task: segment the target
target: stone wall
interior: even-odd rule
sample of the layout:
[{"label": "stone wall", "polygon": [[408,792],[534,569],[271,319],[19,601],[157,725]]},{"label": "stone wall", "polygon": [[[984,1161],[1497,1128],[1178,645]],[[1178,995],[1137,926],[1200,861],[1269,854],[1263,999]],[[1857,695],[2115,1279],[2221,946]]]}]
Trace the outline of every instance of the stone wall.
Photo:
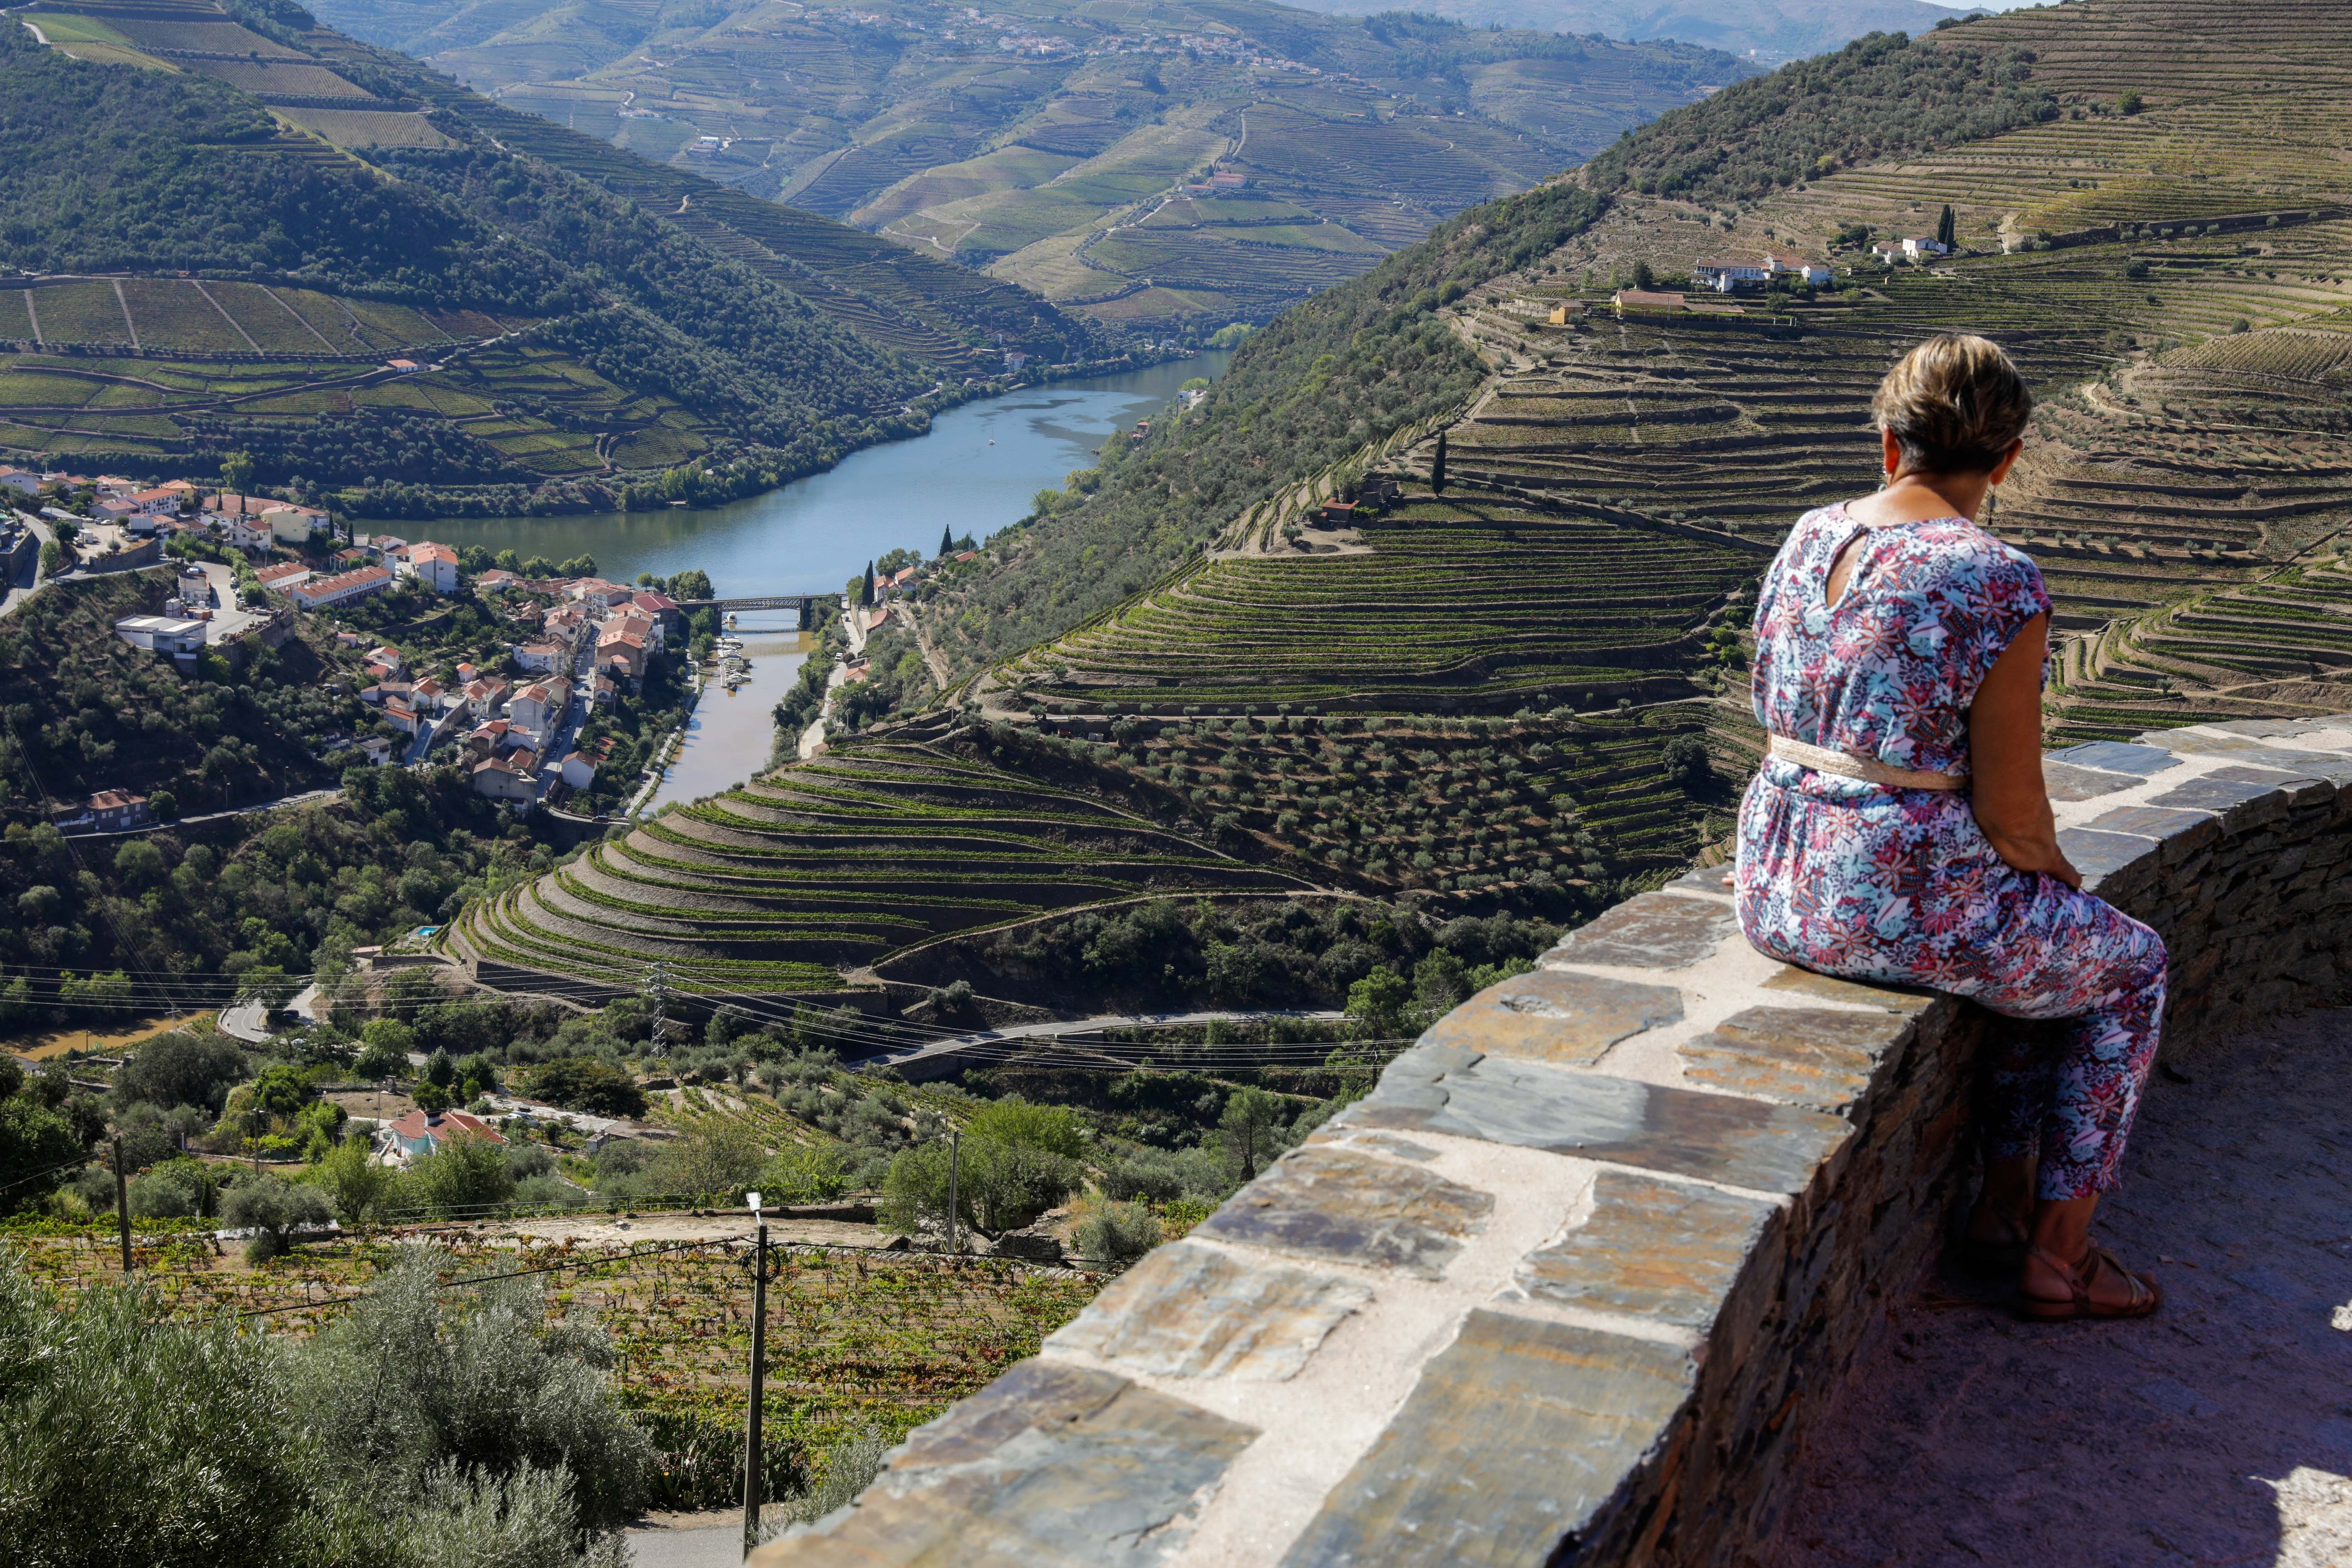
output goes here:
[{"label": "stone wall", "polygon": [[[761,1552],[760,1564],[1728,1564],[1772,1527],[1808,1426],[1848,1367],[1878,1295],[1902,1286],[1939,1243],[1966,1165],[1973,1060],[1990,1019],[1948,996],[1833,981],[1767,960],[1739,938],[1721,869],[1633,899],[1566,938],[1536,971],[1473,997],[1388,1068],[1378,1086],[1179,1241],[1145,1258],[1029,1361],[914,1434],[861,1500]],[[2166,1058],[2218,1048],[2252,1016],[2344,1000],[2352,982],[2340,959],[2352,922],[2352,720],[2216,724],[2054,752],[2045,765],[2066,848],[2093,888],[2164,932],[2174,961]]]}]

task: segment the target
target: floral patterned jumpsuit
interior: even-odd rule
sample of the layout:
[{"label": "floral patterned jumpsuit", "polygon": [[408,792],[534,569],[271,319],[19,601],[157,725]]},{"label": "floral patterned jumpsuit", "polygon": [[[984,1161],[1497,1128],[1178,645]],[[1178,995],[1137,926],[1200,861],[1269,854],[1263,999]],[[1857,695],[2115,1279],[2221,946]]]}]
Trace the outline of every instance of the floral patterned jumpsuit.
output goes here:
[{"label": "floral patterned jumpsuit", "polygon": [[[2038,1194],[2064,1200],[2110,1189],[2156,1052],[2166,993],[2166,948],[2150,928],[2048,875],[2010,868],[1979,828],[1965,793],[1896,788],[1827,774],[1772,757],[1750,784],[1740,812],[1736,887],[1741,929],[1759,951],[1811,970],[1858,979],[1912,984],[1968,996],[2004,1017],[2053,1023],[2003,1029],[1993,1052],[1991,1155],[2039,1157]],[[1761,584],[1756,619],[1755,713],[1769,731],[1909,770],[1969,773],[1968,710],[1984,678],[2023,626],[2052,605],[2033,563],[1960,517],[1864,530],[1840,503],[1801,518]],[[1825,586],[1839,550],[1858,532],[1850,583],[1833,607]]]}]

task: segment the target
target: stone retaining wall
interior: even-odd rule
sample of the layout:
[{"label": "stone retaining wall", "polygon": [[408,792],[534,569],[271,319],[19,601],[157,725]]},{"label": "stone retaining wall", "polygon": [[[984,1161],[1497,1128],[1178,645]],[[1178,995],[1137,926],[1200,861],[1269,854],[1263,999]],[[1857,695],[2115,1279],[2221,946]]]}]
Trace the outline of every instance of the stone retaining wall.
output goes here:
[{"label": "stone retaining wall", "polygon": [[[1740,939],[1719,868],[1625,902],[1561,942],[1538,969],[1465,1002],[1387,1068],[1378,1086],[1179,1241],[1147,1257],[1028,1361],[911,1436],[860,1500],[760,1552],[761,1564],[1730,1564],[1772,1528],[1807,1427],[1847,1369],[1879,1294],[1903,1285],[1939,1242],[1966,1163],[1972,1061],[1989,1019],[1948,996],[1829,980],[1764,958]],[[2215,724],[2053,752],[2045,767],[2067,851],[2095,889],[2164,933],[2174,962],[2166,1059],[2216,1047],[2252,1016],[2346,1000],[2352,897],[2352,720]]]}]

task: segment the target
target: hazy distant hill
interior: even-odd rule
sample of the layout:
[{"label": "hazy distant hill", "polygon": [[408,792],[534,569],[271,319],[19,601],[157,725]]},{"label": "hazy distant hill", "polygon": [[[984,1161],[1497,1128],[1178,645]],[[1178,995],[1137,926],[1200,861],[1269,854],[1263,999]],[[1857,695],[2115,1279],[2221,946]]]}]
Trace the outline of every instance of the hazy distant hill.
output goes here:
[{"label": "hazy distant hill", "polygon": [[[500,101],[656,160],[878,232],[918,250],[1025,285],[1098,320],[1148,329],[1267,318],[1294,300],[1357,275],[1456,211],[1555,174],[1640,124],[1753,69],[1703,47],[1474,28],[1421,14],[1337,18],[1258,0],[1148,0],[1114,8],[1025,0],[975,10],[947,0],[899,0],[870,11],[804,6],[787,0],[704,0],[689,6],[641,0],[327,0],[321,14],[352,33],[416,55]],[[1219,170],[1247,179],[1245,187],[1184,190]]]},{"label": "hazy distant hill", "polygon": [[498,106],[406,58],[337,35],[284,0],[50,0],[0,32],[0,237],[21,286],[0,291],[0,342],[15,351],[0,378],[0,447],[16,461],[205,475],[230,450],[252,453],[263,481],[367,490],[353,510],[604,505],[692,463],[694,493],[740,491],[827,465],[856,447],[923,426],[916,403],[940,385],[1001,374],[1007,347],[1054,364],[1116,353],[1105,334],[1025,291]]},{"label": "hazy distant hill", "polygon": [[[1619,39],[1668,38],[1696,43],[1773,62],[1816,54],[1874,31],[1921,32],[1961,13],[1919,0],[1716,0],[1704,5],[1688,0],[1423,0],[1413,9],[1476,25],[1598,35]],[[1297,0],[1310,9],[1338,13],[1361,9],[1361,0]]]},{"label": "hazy distant hill", "polygon": [[[1757,575],[1803,509],[1866,491],[1877,475],[1869,394],[1896,355],[1937,331],[1985,331],[2015,353],[2042,405],[1987,525],[2039,560],[2057,604],[2049,726],[2064,740],[2117,739],[2195,719],[2341,712],[2352,682],[2352,10],[2337,0],[2076,0],[1906,37],[1874,37],[1663,116],[1568,179],[1475,209],[1253,337],[1198,407],[1155,422],[924,595],[925,650],[948,666],[949,687],[919,719],[599,847],[574,872],[467,912],[464,938],[485,956],[588,979],[639,954],[745,992],[806,985],[805,962],[925,988],[965,979],[980,995],[1248,1004],[1341,994],[1423,915],[1492,952],[1495,912],[1570,918],[1727,847],[1738,789],[1760,750],[1748,702],[1746,639]],[[1697,262],[1772,252],[1830,263],[1834,288],[1613,308],[1622,279],[1685,290]],[[1081,795],[1120,833],[1174,827],[1196,847],[1183,865],[1115,845],[1051,865],[1021,837]],[[1918,266],[1878,263],[1874,239],[1933,233],[1948,206],[1957,251]],[[1361,932],[1335,931],[1281,876],[1349,894]],[[986,899],[948,908],[940,887],[995,858]],[[719,875],[743,901],[688,946]],[[857,885],[818,880],[855,836]],[[951,779],[961,820],[948,838],[937,798]],[[863,917],[856,945],[831,938],[843,910]]]}]

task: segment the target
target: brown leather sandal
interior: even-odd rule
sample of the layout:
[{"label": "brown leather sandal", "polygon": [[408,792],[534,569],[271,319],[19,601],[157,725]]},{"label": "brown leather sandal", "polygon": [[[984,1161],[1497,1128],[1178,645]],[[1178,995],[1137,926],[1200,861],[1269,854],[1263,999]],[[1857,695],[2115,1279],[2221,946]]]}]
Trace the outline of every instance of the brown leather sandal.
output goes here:
[{"label": "brown leather sandal", "polygon": [[[2151,1315],[2162,1305],[2163,1293],[2151,1275],[2129,1273],[2109,1251],[2094,1244],[2088,1247],[2084,1258],[2072,1265],[2035,1243],[2027,1248],[2028,1257],[2041,1260],[2070,1286],[2071,1300],[2060,1300],[2032,1296],[2023,1291],[2021,1280],[2012,1304],[2019,1317],[2039,1321],[2067,1321],[2087,1319],[2134,1319]],[[2102,1268],[2112,1270],[2130,1284],[2131,1294],[2126,1304],[2118,1306],[2095,1301],[2090,1291]]]}]

